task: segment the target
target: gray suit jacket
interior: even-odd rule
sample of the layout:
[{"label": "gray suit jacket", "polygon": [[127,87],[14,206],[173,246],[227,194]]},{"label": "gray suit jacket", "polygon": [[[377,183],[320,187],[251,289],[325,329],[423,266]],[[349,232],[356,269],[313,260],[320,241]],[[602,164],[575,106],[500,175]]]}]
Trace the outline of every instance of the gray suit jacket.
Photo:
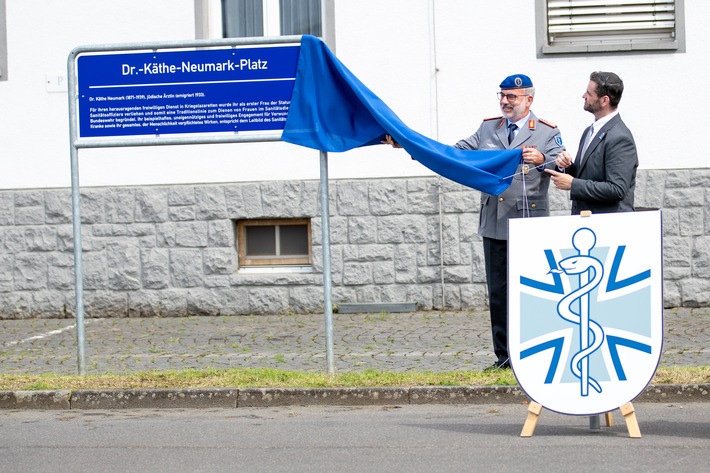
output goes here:
[{"label": "gray suit jacket", "polygon": [[513,142],[508,145],[506,118],[500,117],[484,120],[477,131],[471,136],[458,142],[455,146],[461,149],[479,150],[508,149],[528,147],[535,147],[545,156],[546,164],[539,167],[527,166],[529,173],[523,174],[524,164],[520,163],[510,186],[498,196],[482,193],[478,233],[484,237],[502,240],[508,240],[508,219],[526,216],[549,216],[548,190],[549,186],[549,174],[544,172],[545,167],[553,169],[556,156],[564,149],[560,132],[556,125],[537,118],[531,111],[528,125],[519,130]]},{"label": "gray suit jacket", "polygon": [[590,210],[594,213],[605,213],[634,210],[634,198],[636,171],[638,166],[638,159],[636,147],[632,134],[621,119],[620,115],[617,115],[601,128],[588,148],[580,164],[580,154],[588,129],[583,133],[575,163],[565,170],[574,177],[570,193],[572,201],[572,214],[578,214],[583,210]]}]

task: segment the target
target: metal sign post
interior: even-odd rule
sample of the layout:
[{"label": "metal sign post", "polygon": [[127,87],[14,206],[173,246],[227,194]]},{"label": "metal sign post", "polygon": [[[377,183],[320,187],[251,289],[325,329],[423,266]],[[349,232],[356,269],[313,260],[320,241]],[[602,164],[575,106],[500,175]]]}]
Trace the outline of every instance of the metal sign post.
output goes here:
[{"label": "metal sign post", "polygon": [[333,341],[333,327],[331,261],[329,215],[328,160],[327,152],[320,151],[321,213],[322,217],[323,267],[324,299],[325,332],[326,344],[326,352],[327,368],[329,375],[335,372],[334,364]]},{"label": "metal sign post", "polygon": [[[78,371],[81,376],[85,374],[84,306],[78,149],[90,148],[280,141],[293,89],[300,46],[300,35],[268,38],[244,38],[179,42],[117,44],[74,48],[68,58],[68,86],[73,235],[74,239],[75,285]],[[333,373],[331,280],[327,172],[327,155],[321,151],[321,198],[324,264],[324,300],[328,372]]]}]

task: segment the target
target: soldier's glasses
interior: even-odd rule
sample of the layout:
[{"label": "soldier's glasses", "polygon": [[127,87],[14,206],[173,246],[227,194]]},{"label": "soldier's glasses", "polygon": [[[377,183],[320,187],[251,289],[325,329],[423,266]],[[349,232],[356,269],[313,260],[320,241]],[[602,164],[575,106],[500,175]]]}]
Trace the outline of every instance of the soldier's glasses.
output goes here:
[{"label": "soldier's glasses", "polygon": [[508,102],[514,102],[516,101],[518,97],[523,97],[526,95],[507,94],[500,92],[496,94],[501,101],[504,97],[507,98]]}]

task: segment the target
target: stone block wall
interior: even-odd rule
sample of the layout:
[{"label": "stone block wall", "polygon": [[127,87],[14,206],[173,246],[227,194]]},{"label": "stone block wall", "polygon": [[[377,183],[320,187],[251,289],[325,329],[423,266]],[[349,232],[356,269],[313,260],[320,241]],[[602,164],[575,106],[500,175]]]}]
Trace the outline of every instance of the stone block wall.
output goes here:
[{"label": "stone block wall", "polygon": [[[322,247],[318,181],[274,182],[81,189],[81,206],[85,312],[87,317],[128,317],[322,312],[323,308]],[[394,179],[336,180],[329,182],[333,303],[415,301],[421,310],[482,308],[487,304],[481,240],[476,233],[480,193],[439,177]],[[66,189],[0,191],[0,319],[75,316],[71,191]],[[710,170],[639,171],[636,193],[637,207],[663,209],[665,306],[710,306],[710,176]],[[237,260],[235,220],[246,218],[312,218],[313,271],[304,273],[257,273],[240,271]],[[570,213],[567,193],[550,189],[553,214],[564,215]]]}]

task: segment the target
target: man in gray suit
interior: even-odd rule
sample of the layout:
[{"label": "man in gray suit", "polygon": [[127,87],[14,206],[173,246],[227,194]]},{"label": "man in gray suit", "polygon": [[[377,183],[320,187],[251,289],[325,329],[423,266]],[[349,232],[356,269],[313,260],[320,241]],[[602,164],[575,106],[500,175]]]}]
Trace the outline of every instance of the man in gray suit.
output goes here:
[{"label": "man in gray suit", "polygon": [[550,176],[543,171],[548,167],[554,167],[556,158],[564,149],[560,132],[556,125],[537,117],[530,109],[534,99],[535,90],[529,76],[515,73],[502,81],[498,95],[502,116],[485,119],[473,135],[454,144],[457,148],[472,150],[503,149],[522,148],[522,161],[519,165],[510,186],[498,196],[482,193],[478,232],[483,238],[483,243],[494,352],[498,359],[491,368],[510,368],[507,341],[508,331],[507,322],[508,300],[507,272],[508,263],[508,222],[509,218],[549,216],[548,190]]},{"label": "man in gray suit", "polygon": [[[529,76],[516,74],[503,79],[498,96],[502,116],[485,119],[473,135],[456,143],[455,147],[466,150],[494,150],[522,148],[522,157],[510,186],[498,196],[482,193],[478,232],[483,238],[483,244],[493,343],[496,360],[490,368],[509,368],[507,315],[508,307],[507,264],[508,222],[509,218],[549,216],[548,192],[550,176],[543,171],[547,168],[555,166],[555,159],[564,149],[560,132],[556,125],[537,117],[530,109],[534,99],[535,90]],[[402,147],[387,135],[383,142],[397,148]]]},{"label": "man in gray suit", "polygon": [[592,72],[586,91],[583,95],[584,109],[594,115],[596,121],[583,133],[576,157],[573,162],[568,152],[561,153],[556,160],[557,167],[564,172],[548,170],[554,184],[558,189],[569,190],[572,201],[572,214],[578,214],[584,210],[589,210],[593,213],[605,213],[634,210],[634,196],[636,172],[638,165],[637,151],[632,134],[620,117],[617,108],[624,89],[623,82],[619,76],[610,72]]}]

